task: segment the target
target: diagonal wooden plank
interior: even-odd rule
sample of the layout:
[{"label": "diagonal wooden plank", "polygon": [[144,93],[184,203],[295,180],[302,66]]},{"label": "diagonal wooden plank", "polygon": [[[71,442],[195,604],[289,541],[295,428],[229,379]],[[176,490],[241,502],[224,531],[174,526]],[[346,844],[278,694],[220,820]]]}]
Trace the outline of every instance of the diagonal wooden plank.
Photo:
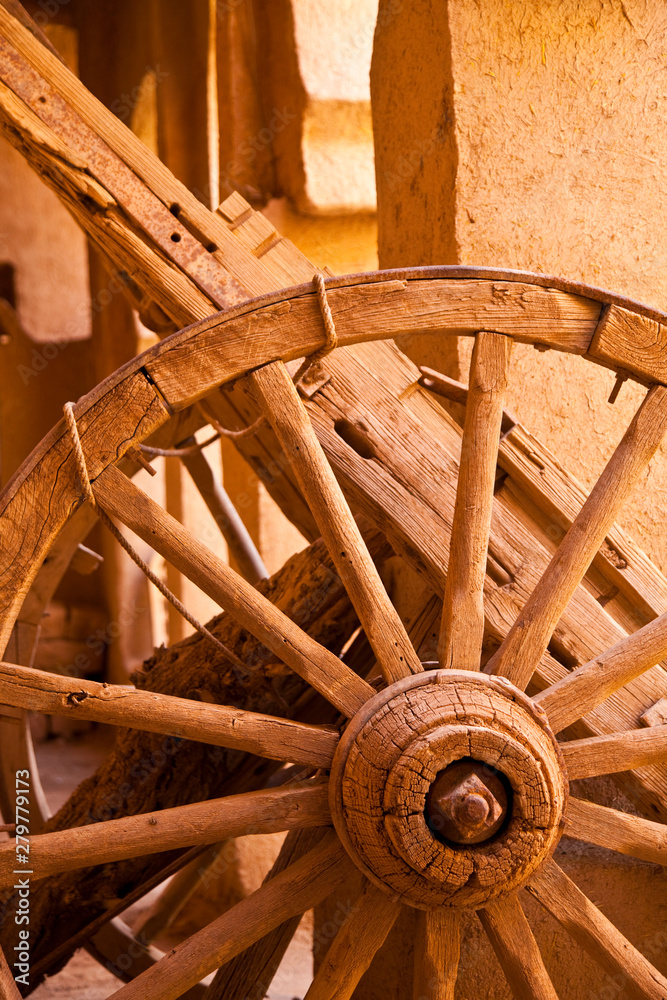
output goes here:
[{"label": "diagonal wooden plank", "polygon": [[309,416],[283,363],[277,362],[259,369],[252,374],[251,379],[265,412],[293,468],[302,491],[306,498],[370,643],[378,658],[379,665],[388,684],[410,674],[422,672],[422,666],[398,614],[391,603],[341,489],[314,431]]}]

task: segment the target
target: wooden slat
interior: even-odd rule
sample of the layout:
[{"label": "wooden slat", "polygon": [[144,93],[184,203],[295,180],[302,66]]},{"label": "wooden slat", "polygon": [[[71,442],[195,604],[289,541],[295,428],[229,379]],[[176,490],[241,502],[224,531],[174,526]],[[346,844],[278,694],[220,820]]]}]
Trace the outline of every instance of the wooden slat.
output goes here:
[{"label": "wooden slat", "polygon": [[347,715],[353,715],[374,692],[370,686],[350,670],[333,654],[312,639],[249,584],[196,539],[179,523],[114,467],[110,466],[93,484],[94,493],[101,506],[150,544],[174,566],[221,606],[238,622]]},{"label": "wooden slat", "polygon": [[667,654],[667,613],[623,640],[606,652],[578,668],[545,690],[536,695],[534,699],[546,712],[552,729],[556,734],[585,715],[624,685],[665,658]]},{"label": "wooden slat", "polygon": [[[223,839],[262,833],[273,833],[295,828],[323,826],[330,822],[326,782],[312,787],[270,789],[220,798],[38,835],[30,838],[30,861],[36,879],[59,873],[129,858],[203,844],[211,844]],[[16,852],[14,842],[0,845],[0,888],[10,888],[15,880]]]},{"label": "wooden slat", "polygon": [[[79,218],[86,215],[86,196],[97,204],[97,218],[88,226],[101,250],[111,252],[118,265],[124,250],[113,248],[126,243],[134,245],[134,256],[142,260],[145,271],[137,276],[139,286],[152,295],[162,283],[172,294],[165,298],[165,309],[177,323],[182,323],[188,314],[201,319],[211,314],[212,295],[219,295],[225,286],[229,294],[228,304],[244,300],[243,290],[167,209],[79,118],[64,107],[41,77],[18,58],[15,51],[5,42],[0,50],[0,126],[5,137],[20,135],[26,150],[32,151],[29,160]],[[58,172],[51,171],[48,166],[56,149],[65,162]],[[137,225],[157,246],[152,248],[136,236]],[[183,294],[182,304],[178,304],[177,294]],[[0,5],[0,25],[3,19],[3,10]],[[67,122],[66,128],[61,127],[63,116]],[[137,270],[136,265],[131,272],[133,279]],[[39,103],[39,96],[48,98]]]},{"label": "wooden slat", "polygon": [[330,766],[339,735],[327,727],[314,726],[221,705],[210,704],[144,690],[57,675],[8,663],[0,663],[0,703],[54,715],[88,720],[180,737],[213,745],[238,749],[273,759],[300,762],[325,767]]},{"label": "wooden slat", "polygon": [[582,840],[659,865],[667,865],[667,825],[658,823],[575,797],[570,797],[567,808],[565,834],[576,839]]},{"label": "wooden slat", "polygon": [[553,861],[547,861],[530,882],[527,889],[563,926],[578,944],[586,950],[610,976],[620,976],[627,994],[640,1000],[663,1000],[667,994],[667,979],[631,944]]},{"label": "wooden slat", "polygon": [[599,362],[610,364],[650,382],[658,381],[663,383],[667,381],[667,324],[631,312],[617,305],[611,305],[604,312],[588,351],[589,356]]},{"label": "wooden slat", "polygon": [[356,987],[382,945],[395,922],[401,908],[401,903],[367,881],[359,898],[331,944],[303,1000],[350,1000]]},{"label": "wooden slat", "polygon": [[283,363],[278,362],[253,372],[251,380],[280,443],[292,466],[302,491],[306,498],[368,639],[378,659],[380,668],[388,684],[412,673],[421,672],[422,667],[402,623],[385,590],[345,498],[317,438],[306,410]]},{"label": "wooden slat", "polygon": [[117,992],[117,1000],[176,1000],[187,989],[287,919],[317,905],[356,870],[333,833],[301,859],[201,930],[173,949],[151,969]]},{"label": "wooden slat", "polygon": [[667,724],[646,729],[625,731],[621,733],[583,739],[561,743],[561,748],[570,780],[590,777],[638,768],[667,761]]},{"label": "wooden slat", "polygon": [[437,910],[419,912],[417,919],[418,924],[414,952],[413,1000],[454,1000],[460,955],[461,923],[461,916],[455,909],[444,907]]},{"label": "wooden slat", "polygon": [[596,484],[507,637],[489,663],[489,670],[507,677],[517,686],[524,688],[530,680],[559,620],[620,510],[660,443],[667,428],[667,388],[655,386],[650,390]]},{"label": "wooden slat", "polygon": [[492,945],[515,1000],[559,1000],[545,966],[538,946],[517,896],[513,895],[497,900],[477,913]]},{"label": "wooden slat", "polygon": [[494,333],[480,332],[476,338],[472,356],[460,463],[438,653],[441,666],[459,669],[479,670],[484,630],[484,607],[483,592],[488,553],[488,545],[497,461],[504,401],[512,343],[511,339]]}]

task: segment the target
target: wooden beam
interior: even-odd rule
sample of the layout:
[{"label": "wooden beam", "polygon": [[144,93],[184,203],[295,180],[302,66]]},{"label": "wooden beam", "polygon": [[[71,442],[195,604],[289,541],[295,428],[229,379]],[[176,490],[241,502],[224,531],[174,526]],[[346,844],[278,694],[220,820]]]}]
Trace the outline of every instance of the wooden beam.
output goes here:
[{"label": "wooden beam", "polygon": [[264,412],[293,468],[302,491],[307,500],[368,639],[378,658],[380,668],[387,682],[391,683],[411,673],[421,673],[422,667],[403,625],[385,590],[345,498],[313,429],[309,416],[283,363],[279,362],[259,369],[252,374],[251,381],[260,399]]},{"label": "wooden beam", "polygon": [[476,335],[470,368],[469,386],[450,547],[450,559],[447,574],[438,654],[441,667],[460,669],[479,670],[484,630],[484,585],[488,554],[488,546],[504,400],[512,345],[511,339],[494,333],[481,332]]},{"label": "wooden beam", "polygon": [[[30,861],[36,879],[59,873],[130,858],[204,844],[211,844],[229,838],[265,833],[273,833],[301,827],[321,827],[330,823],[326,782],[314,786],[263,790],[185,805],[38,835],[30,838]],[[12,841],[0,845],[0,888],[9,889],[15,880],[16,848]]]},{"label": "wooden beam", "polygon": [[342,664],[338,658],[312,639],[226,564],[211,552],[116,468],[110,465],[93,483],[94,494],[101,506],[150,544],[174,566],[190,579],[294,670],[346,714],[353,715],[373,693],[373,688]]},{"label": "wooden beam", "polygon": [[590,777],[638,768],[667,761],[667,724],[639,730],[631,730],[620,733],[571,741],[560,744],[567,770],[570,779]]},{"label": "wooden beam", "polygon": [[564,833],[568,836],[591,843],[659,865],[667,865],[667,826],[582,799],[570,797],[567,808]]},{"label": "wooden beam", "polygon": [[327,727],[318,727],[270,716],[148,691],[61,676],[9,663],[0,663],[0,702],[26,709],[171,735],[200,742],[242,750],[272,759],[295,761],[329,767],[339,735]]}]

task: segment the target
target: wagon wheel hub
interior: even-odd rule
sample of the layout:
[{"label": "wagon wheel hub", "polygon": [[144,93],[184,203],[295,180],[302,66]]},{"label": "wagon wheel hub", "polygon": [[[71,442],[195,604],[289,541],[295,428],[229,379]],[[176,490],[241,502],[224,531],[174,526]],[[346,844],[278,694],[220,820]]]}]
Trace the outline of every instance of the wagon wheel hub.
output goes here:
[{"label": "wagon wheel hub", "polygon": [[502,678],[462,671],[440,670],[412,676],[395,683],[373,698],[350,722],[335,757],[331,783],[331,807],[337,832],[355,864],[374,882],[421,910],[446,905],[477,909],[496,897],[515,891],[550,856],[559,840],[568,787],[559,750],[545,719],[526,695]]}]

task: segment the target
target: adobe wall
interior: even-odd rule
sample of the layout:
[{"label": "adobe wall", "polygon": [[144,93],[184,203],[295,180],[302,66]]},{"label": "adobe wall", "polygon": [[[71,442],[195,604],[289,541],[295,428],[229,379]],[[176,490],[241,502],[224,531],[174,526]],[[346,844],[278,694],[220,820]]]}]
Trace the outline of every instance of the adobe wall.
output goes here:
[{"label": "adobe wall", "polygon": [[[372,75],[380,266],[456,262],[539,271],[597,285],[667,310],[666,250],[661,208],[667,195],[665,117],[667,113],[667,9],[659,0],[600,3],[595,0],[524,0],[520,3],[419,0],[405,4],[381,0]],[[614,377],[574,359],[517,348],[509,406],[586,485],[591,485],[640,401],[641,393],[626,385],[614,407],[606,403]],[[667,510],[667,465],[664,448],[621,519],[663,570],[667,567],[667,535],[662,528]],[[468,353],[463,345],[459,358],[439,358],[451,373],[460,362],[466,379]]]},{"label": "adobe wall", "polygon": [[[557,275],[610,289],[667,310],[667,278],[661,205],[667,192],[665,118],[667,110],[667,8],[658,0],[618,2],[523,0],[517,3],[498,0],[413,0],[409,3],[381,0],[371,76],[377,183],[380,267],[451,263],[517,268]],[[559,459],[590,488],[644,394],[626,383],[615,406],[607,403],[614,376],[576,358],[517,347],[507,408],[554,451]],[[665,961],[664,946],[655,948],[655,934],[664,923],[665,877],[649,866],[599,849],[583,849],[571,840],[559,854],[559,861],[656,966]],[[529,915],[561,998],[624,996],[624,984],[614,984],[589,962],[550,917],[531,905]],[[667,569],[667,463],[664,445],[620,519],[663,570]],[[355,994],[356,999],[410,995],[412,927],[396,928]],[[510,995],[497,962],[473,915],[465,929],[462,960],[463,982],[457,983],[456,1000],[484,996],[492,1000]],[[466,381],[471,342],[446,351],[423,339],[410,338],[401,346],[415,358]]]}]

